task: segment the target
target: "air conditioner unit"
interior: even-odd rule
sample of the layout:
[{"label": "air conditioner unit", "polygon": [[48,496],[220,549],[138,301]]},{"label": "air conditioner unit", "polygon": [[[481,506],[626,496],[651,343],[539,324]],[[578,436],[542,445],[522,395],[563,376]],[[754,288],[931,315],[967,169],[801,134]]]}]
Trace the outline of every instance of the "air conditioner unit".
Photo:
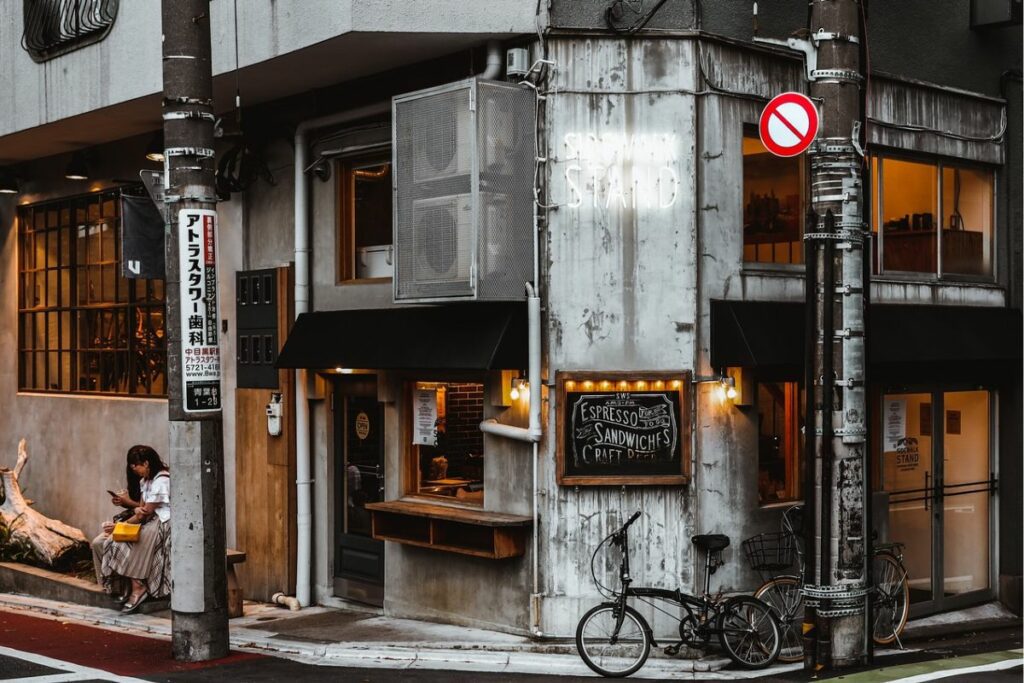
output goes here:
[{"label": "air conditioner unit", "polygon": [[473,217],[472,195],[464,194],[413,201],[412,222],[414,256],[412,277],[419,286],[439,285],[456,287],[461,283],[468,285],[471,273],[473,244]]},{"label": "air conditioner unit", "polygon": [[534,92],[509,84],[476,78],[393,98],[394,247],[395,251],[394,297],[396,301],[423,302],[454,300],[522,300],[526,281],[532,279],[533,247],[533,182],[536,132]]}]

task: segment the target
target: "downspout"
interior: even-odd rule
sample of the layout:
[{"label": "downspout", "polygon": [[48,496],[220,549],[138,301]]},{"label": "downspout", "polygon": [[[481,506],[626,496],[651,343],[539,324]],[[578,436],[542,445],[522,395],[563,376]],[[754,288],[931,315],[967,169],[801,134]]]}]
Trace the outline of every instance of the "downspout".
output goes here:
[{"label": "downspout", "polygon": [[496,40],[488,40],[486,46],[487,53],[485,70],[478,76],[482,79],[492,80],[497,78],[501,75],[503,63],[502,65],[501,47],[500,42]]},{"label": "downspout", "polygon": [[[340,113],[308,120],[299,124],[294,135],[294,251],[295,273],[294,305],[296,318],[309,310],[310,263],[309,258],[309,191],[308,176],[305,171],[308,163],[307,135],[309,131],[390,112],[391,102],[381,102]],[[311,605],[312,511],[312,488],[307,373],[306,369],[297,369],[295,376],[296,481],[297,543],[295,598],[302,607]]]}]

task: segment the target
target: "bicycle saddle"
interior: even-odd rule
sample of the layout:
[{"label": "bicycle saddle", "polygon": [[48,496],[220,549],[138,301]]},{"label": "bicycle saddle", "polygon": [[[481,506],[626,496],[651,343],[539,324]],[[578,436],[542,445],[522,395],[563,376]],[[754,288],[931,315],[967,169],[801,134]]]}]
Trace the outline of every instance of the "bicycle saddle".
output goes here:
[{"label": "bicycle saddle", "polygon": [[723,550],[730,545],[730,540],[728,536],[721,534],[694,535],[691,540],[694,545],[703,550],[710,552]]}]

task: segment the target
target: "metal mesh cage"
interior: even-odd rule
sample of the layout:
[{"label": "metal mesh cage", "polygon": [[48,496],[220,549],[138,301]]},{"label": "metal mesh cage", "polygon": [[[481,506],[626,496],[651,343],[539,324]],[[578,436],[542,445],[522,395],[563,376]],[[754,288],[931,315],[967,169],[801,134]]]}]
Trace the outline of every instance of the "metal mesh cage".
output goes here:
[{"label": "metal mesh cage", "polygon": [[524,298],[524,282],[532,276],[532,193],[535,129],[532,93],[507,84],[474,79],[394,98],[394,117],[395,239],[396,265],[394,283],[395,299],[404,301],[469,300],[515,300]]}]

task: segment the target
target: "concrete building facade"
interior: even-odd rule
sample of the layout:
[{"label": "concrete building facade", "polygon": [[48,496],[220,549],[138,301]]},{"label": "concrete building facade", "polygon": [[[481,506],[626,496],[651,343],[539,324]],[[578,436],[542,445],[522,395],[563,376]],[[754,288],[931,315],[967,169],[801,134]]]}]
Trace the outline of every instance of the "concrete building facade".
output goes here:
[{"label": "concrete building facade", "polygon": [[[664,3],[641,30],[629,32],[634,4],[603,1],[537,3],[316,3],[278,2],[210,3],[217,107],[223,114],[217,155],[240,160],[220,170],[237,184],[219,205],[222,341],[228,544],[251,553],[240,573],[248,594],[261,600],[309,581],[311,603],[377,605],[387,614],[541,635],[569,636],[581,614],[599,599],[590,554],[634,510],[643,513],[634,535],[634,576],[639,583],[696,589],[703,561],[688,539],[696,533],[726,533],[733,540],[716,580],[725,590],[751,591],[759,579],[745,564],[740,540],[779,528],[782,511],[802,499],[801,388],[805,163],[766,155],[756,136],[761,108],[776,93],[808,90],[801,56],[756,37],[783,39],[807,23],[802,4],[752,18],[746,3]],[[974,28],[966,6],[937,17],[930,2],[894,9],[881,2],[867,8],[866,164],[876,255],[869,365],[871,485],[877,528],[888,540],[905,541],[915,614],[996,598],[1020,609],[1020,473],[1021,137],[1020,22]],[[85,340],[90,267],[115,264],[88,256],[90,227],[117,223],[99,201],[97,217],[72,218],[99,193],[135,184],[151,136],[160,126],[159,9],[155,3],[122,3],[103,40],[37,64],[15,40],[0,46],[0,79],[15,96],[0,104],[0,165],[19,181],[19,195],[0,195],[3,368],[0,373],[6,453],[24,436],[34,454],[24,476],[40,511],[92,531],[109,512],[103,490],[120,481],[123,452],[139,441],[167,450],[166,401],[152,383],[104,378],[102,358],[134,358],[138,342]],[[521,82],[503,70],[508,48],[525,50],[527,120],[471,103],[465,110],[498,122],[477,137],[476,185],[452,190],[463,157],[442,158],[442,174],[421,179],[416,148],[404,158],[391,98],[476,78],[499,56],[495,80]],[[401,299],[403,253],[463,279],[525,270],[540,299],[540,386],[529,386],[526,284],[496,301],[460,301],[450,293]],[[467,234],[488,245],[508,244],[477,226],[499,226],[504,215],[527,216],[537,252],[506,257],[497,246],[468,256],[431,251]],[[313,556],[296,558],[296,458],[310,462]],[[412,118],[417,135],[459,136],[468,115],[450,107]],[[138,293],[92,306],[126,311],[118,324],[135,329],[149,300]],[[537,446],[480,423],[527,428],[531,401],[539,400],[542,435]],[[500,187],[501,163],[527,151],[526,193]],[[416,238],[415,226],[451,206],[474,216]],[[296,207],[308,207],[308,278],[299,269]],[[277,312],[257,325],[255,282],[276,292]],[[67,233],[69,266],[33,236]],[[268,435],[264,407],[281,395],[284,430]],[[62,177],[73,151],[91,163],[87,182]],[[21,2],[0,6],[1,23],[26,31]],[[308,281],[309,314],[292,326],[290,303]],[[606,416],[643,415],[650,431]],[[723,376],[734,382],[739,395],[722,400]],[[261,555],[256,546],[271,536],[280,544]]]}]

